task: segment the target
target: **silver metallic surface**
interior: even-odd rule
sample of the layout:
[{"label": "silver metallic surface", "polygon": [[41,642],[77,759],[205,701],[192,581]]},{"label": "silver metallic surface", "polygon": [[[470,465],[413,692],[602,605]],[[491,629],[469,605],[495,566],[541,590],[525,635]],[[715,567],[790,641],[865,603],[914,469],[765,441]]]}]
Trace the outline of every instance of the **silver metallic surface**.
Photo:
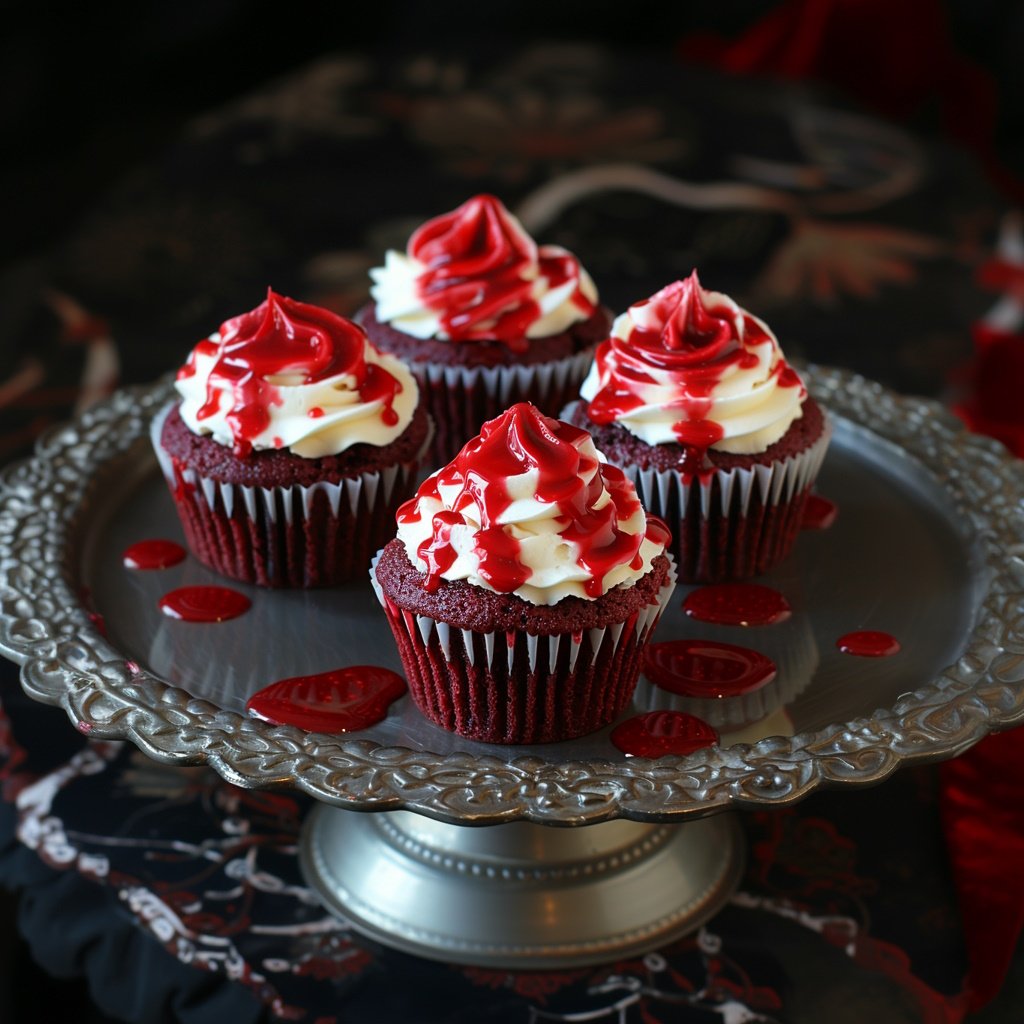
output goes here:
[{"label": "silver metallic surface", "polygon": [[[809,368],[808,385],[834,417],[836,432],[818,488],[841,507],[832,529],[802,534],[791,559],[760,581],[781,589],[795,606],[789,622],[737,635],[736,627],[699,626],[680,614],[681,588],[655,639],[700,635],[753,646],[773,657],[781,668],[778,681],[750,698],[700,710],[723,731],[723,744],[685,757],[625,758],[609,743],[607,730],[571,743],[510,749],[467,742],[430,726],[404,698],[383,723],[357,735],[328,736],[251,720],[242,713],[247,696],[275,679],[359,663],[397,664],[391,638],[366,584],[310,594],[247,590],[254,609],[241,619],[211,627],[163,620],[153,607],[159,594],[185,583],[222,581],[192,561],[162,573],[131,573],[120,565],[120,553],[130,541],[181,534],[148,446],[148,420],[170,394],[168,384],[125,392],[44,438],[34,458],[5,472],[0,492],[0,651],[22,664],[22,686],[40,701],[62,706],[79,729],[97,737],[128,739],[157,760],[180,764],[206,762],[239,786],[292,784],[328,803],[360,810],[413,810],[442,821],[488,824],[525,819],[541,823],[586,824],[622,817],[640,821],[680,821],[731,807],[792,804],[823,784],[878,782],[903,763],[953,756],[989,732],[1024,721],[1024,469],[993,442],[969,435],[937,403],[899,396],[845,371]],[[854,659],[835,650],[838,635],[863,628],[891,631],[904,646],[898,657]],[[663,706],[687,706],[642,682],[630,713]]]},{"label": "silver metallic surface", "polygon": [[709,919],[732,893],[743,869],[743,844],[735,816],[722,814],[681,825],[653,825],[620,820],[565,830],[521,822],[477,828],[444,823],[404,811],[363,816],[321,804],[307,820],[300,853],[304,875],[330,908],[339,912],[360,931],[409,953],[452,962],[530,970],[605,962],[658,947]]}]

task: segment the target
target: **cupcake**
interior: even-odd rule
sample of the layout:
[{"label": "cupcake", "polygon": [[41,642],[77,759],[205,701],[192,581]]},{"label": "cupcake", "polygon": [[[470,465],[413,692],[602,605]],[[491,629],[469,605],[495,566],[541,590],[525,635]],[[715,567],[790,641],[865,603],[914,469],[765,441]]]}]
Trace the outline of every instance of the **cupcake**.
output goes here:
[{"label": "cupcake", "polygon": [[411,494],[432,427],[413,377],[399,359],[375,351],[360,326],[332,312],[269,292],[266,300],[254,310],[224,322],[219,331],[195,346],[174,382],[181,397],[163,410],[153,423],[153,443],[192,553],[202,562],[230,578],[273,587],[314,587],[335,585],[365,572],[375,551],[391,534],[394,511]]},{"label": "cupcake", "polygon": [[435,472],[399,510],[397,535],[377,558],[370,576],[397,642],[413,700],[429,721],[471,739],[504,744],[540,743],[570,739],[599,729],[623,712],[635,689],[643,650],[675,585],[674,571],[665,550],[670,538],[664,524],[644,512],[633,487],[620,469],[604,464],[587,432],[546,416],[529,403],[518,403],[483,427],[450,464]]},{"label": "cupcake", "polygon": [[672,531],[680,579],[689,582],[739,580],[763,573],[785,558],[796,540],[805,504],[827,449],[830,430],[823,412],[783,356],[776,338],[765,324],[724,295],[702,289],[695,273],[634,305],[615,320],[610,337],[599,345],[594,364],[579,393],[583,400],[564,412],[568,420],[593,433],[595,443],[611,462],[623,468],[634,483],[646,508],[665,519]]},{"label": "cupcake", "polygon": [[591,363],[594,345],[607,335],[611,317],[599,304],[595,285],[572,253],[553,245],[538,246],[514,216],[495,197],[480,194],[453,211],[423,224],[411,236],[405,254],[389,250],[383,267],[371,270],[373,300],[358,316],[375,346],[406,361],[419,381],[437,429],[432,455],[435,464],[450,460],[483,423],[517,401],[526,400],[553,416],[576,395]]}]

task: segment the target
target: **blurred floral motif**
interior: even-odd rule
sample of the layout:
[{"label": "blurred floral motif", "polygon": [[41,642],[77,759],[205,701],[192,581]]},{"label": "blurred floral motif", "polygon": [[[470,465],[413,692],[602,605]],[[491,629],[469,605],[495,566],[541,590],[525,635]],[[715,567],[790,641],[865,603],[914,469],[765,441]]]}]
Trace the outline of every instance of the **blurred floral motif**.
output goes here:
[{"label": "blurred floral motif", "polygon": [[916,261],[925,258],[933,258],[947,253],[947,246],[939,240],[920,233],[871,223],[831,223],[801,218],[795,221],[789,238],[776,249],[752,285],[751,291],[758,305],[764,307],[792,302],[804,298],[822,304],[832,303],[844,294],[863,299],[875,298],[883,286],[892,284],[907,285],[917,277]]},{"label": "blurred floral motif", "polygon": [[[671,128],[664,109],[643,101],[613,103],[592,86],[595,73],[599,73],[605,60],[597,48],[582,46],[536,46],[482,77],[474,86],[464,87],[465,74],[454,74],[451,64],[422,58],[409,64],[406,74],[424,90],[409,103],[407,113],[413,138],[438,153],[441,162],[456,174],[469,178],[493,177],[509,185],[584,164],[629,158],[645,165],[679,160],[691,147],[677,125]],[[432,93],[422,88],[434,84]]]}]

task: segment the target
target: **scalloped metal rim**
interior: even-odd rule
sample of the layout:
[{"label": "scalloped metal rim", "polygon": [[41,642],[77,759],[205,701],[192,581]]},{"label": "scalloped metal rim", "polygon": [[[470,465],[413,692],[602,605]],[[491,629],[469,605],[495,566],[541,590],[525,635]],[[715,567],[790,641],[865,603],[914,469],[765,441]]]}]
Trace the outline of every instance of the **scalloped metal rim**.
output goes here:
[{"label": "scalloped metal rim", "polygon": [[781,806],[801,799],[823,784],[875,784],[904,763],[953,757],[992,731],[1024,721],[1024,469],[996,443],[970,434],[936,402],[899,396],[848,371],[811,366],[805,370],[810,389],[830,410],[903,448],[926,468],[949,494],[952,509],[978,547],[991,577],[964,654],[933,681],[869,716],[811,733],[650,761],[554,761],[459,753],[443,755],[266,725],[204,702],[144,671],[133,674],[122,656],[100,635],[77,596],[72,555],[93,492],[135,446],[146,443],[149,418],[171,394],[169,382],[124,391],[41,440],[34,458],[8,469],[0,480],[0,652],[22,664],[22,687],[36,700],[63,707],[77,728],[94,738],[129,739],[154,760],[176,764],[207,763],[226,779],[245,788],[288,783],[325,802],[360,810],[411,810],[454,823],[490,824],[520,819],[572,826],[620,817],[650,821],[678,821],[734,807]]}]

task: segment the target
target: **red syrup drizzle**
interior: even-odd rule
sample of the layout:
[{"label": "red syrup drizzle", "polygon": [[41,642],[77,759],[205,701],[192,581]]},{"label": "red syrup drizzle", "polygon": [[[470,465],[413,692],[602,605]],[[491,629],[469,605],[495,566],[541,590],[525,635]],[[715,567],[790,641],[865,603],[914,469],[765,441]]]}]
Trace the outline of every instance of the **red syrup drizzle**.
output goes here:
[{"label": "red syrup drizzle", "polygon": [[[433,593],[457,555],[450,541],[453,528],[470,522],[462,516],[467,510],[481,518],[474,545],[481,575],[498,593],[511,593],[529,579],[531,570],[520,561],[520,542],[505,529],[500,518],[513,502],[507,479],[536,471],[535,500],[552,506],[562,526],[560,536],[579,545],[578,564],[592,576],[585,585],[592,597],[601,597],[604,578],[613,567],[634,562],[645,536],[665,547],[670,537],[667,526],[653,516],[647,517],[646,534],[627,533],[618,527],[642,509],[633,487],[621,470],[581,451],[590,435],[570,424],[547,417],[529,403],[518,403],[498,417],[484,424],[479,435],[465,445],[456,459],[422,484],[416,495],[397,510],[399,523],[415,523],[420,517],[419,502],[427,498],[442,503],[441,488],[452,488],[451,506],[433,515],[431,534],[420,544],[417,555],[427,567],[424,589]],[[604,492],[612,499],[597,507]]]},{"label": "red syrup drizzle", "polygon": [[684,639],[649,644],[644,653],[644,674],[657,686],[670,692],[687,697],[716,699],[742,695],[758,689],[774,679],[777,671],[774,662],[762,653],[736,645],[708,640]]},{"label": "red syrup drizzle", "polygon": [[700,621],[724,625],[751,626],[772,625],[788,619],[791,614],[791,608],[785,597],[777,591],[764,585],[744,583],[728,583],[703,586],[691,592],[684,601],[682,607],[685,614]]},{"label": "red syrup drizzle", "polygon": [[132,544],[124,551],[122,556],[124,567],[135,570],[162,570],[183,562],[186,556],[185,548],[173,541],[162,539],[149,539]]},{"label": "red syrup drizzle", "polygon": [[880,631],[856,631],[844,635],[836,641],[837,648],[844,653],[861,657],[884,657],[894,655],[902,649],[898,640],[890,634]]},{"label": "red syrup drizzle", "polygon": [[[402,387],[398,380],[381,367],[366,361],[367,334],[356,324],[325,309],[281,296],[268,289],[267,299],[254,310],[226,321],[220,328],[220,340],[210,352],[210,341],[201,342],[196,350],[216,357],[209,374],[205,402],[196,415],[202,421],[219,412],[225,392],[230,396],[231,407],[226,416],[233,438],[233,449],[238,458],[250,454],[253,440],[270,426],[270,408],[282,402],[278,387],[270,381],[282,376],[293,377],[303,385],[346,374],[354,378],[361,402],[381,401],[381,421],[390,426],[399,422],[392,403]],[[178,373],[180,379],[195,374],[195,354]]]},{"label": "red syrup drizzle", "polygon": [[610,739],[614,746],[628,756],[655,758],[671,754],[684,756],[719,742],[719,734],[713,727],[698,717],[681,712],[664,710],[651,712],[632,717],[614,728],[610,735]]},{"label": "red syrup drizzle", "polygon": [[[526,330],[541,316],[541,309],[532,296],[535,275],[546,277],[552,289],[580,277],[577,258],[555,247],[538,247],[497,198],[485,194],[474,197],[455,210],[424,223],[409,239],[408,254],[426,267],[416,280],[419,296],[426,305],[440,313],[441,326],[450,341],[499,340],[516,352],[527,350]],[[571,300],[583,316],[591,316],[595,307],[576,287]]]},{"label": "red syrup drizzle", "polygon": [[820,530],[828,529],[834,522],[838,514],[838,507],[833,501],[816,494],[810,494],[807,499],[802,516],[801,523],[801,529]]},{"label": "red syrup drizzle", "polygon": [[159,599],[158,606],[165,615],[183,621],[195,623],[218,623],[235,618],[245,613],[251,606],[251,600],[239,591],[219,586],[188,586],[171,591]]},{"label": "red syrup drizzle", "polygon": [[[675,282],[648,299],[633,305],[628,312],[633,325],[625,339],[615,335],[600,344],[594,359],[601,386],[587,406],[589,418],[600,425],[614,422],[645,404],[644,392],[650,385],[672,383],[678,395],[669,406],[680,414],[672,429],[678,443],[687,451],[683,473],[697,473],[706,461],[706,450],[724,437],[724,428],[712,418],[714,391],[730,368],[752,369],[761,362],[756,347],[773,343],[769,334],[750,316],[740,311],[742,334],[733,308],[706,306],[707,297],[694,270],[689,278]],[[772,371],[780,387],[804,387],[798,376],[780,356]]]},{"label": "red syrup drizzle", "polygon": [[375,666],[351,666],[318,674],[285,679],[271,684],[250,697],[246,706],[249,714],[273,724],[292,725],[309,731],[335,733],[356,731],[367,728],[384,719],[391,704],[405,693],[407,688],[404,679],[393,671]]}]

